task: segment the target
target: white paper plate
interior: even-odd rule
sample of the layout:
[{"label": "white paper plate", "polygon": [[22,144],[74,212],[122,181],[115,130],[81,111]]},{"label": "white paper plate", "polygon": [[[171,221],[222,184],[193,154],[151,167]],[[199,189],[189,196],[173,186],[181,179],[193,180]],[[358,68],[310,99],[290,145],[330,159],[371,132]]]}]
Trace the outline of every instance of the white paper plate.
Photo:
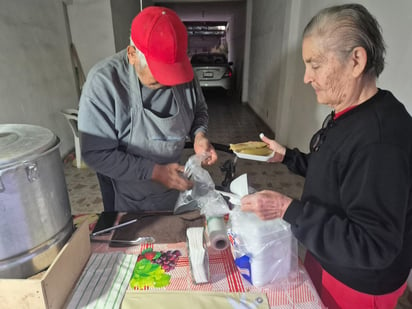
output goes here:
[{"label": "white paper plate", "polygon": [[245,159],[253,160],[257,161],[261,161],[265,162],[267,161],[274,156],[274,152],[267,156],[256,155],[240,153],[234,151],[235,155],[240,158]]}]

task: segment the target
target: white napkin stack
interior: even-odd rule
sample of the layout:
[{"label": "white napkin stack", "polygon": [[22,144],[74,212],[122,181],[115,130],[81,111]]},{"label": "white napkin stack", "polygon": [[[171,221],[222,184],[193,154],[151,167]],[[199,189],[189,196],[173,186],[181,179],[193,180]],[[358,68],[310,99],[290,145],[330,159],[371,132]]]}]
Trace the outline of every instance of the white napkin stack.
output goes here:
[{"label": "white napkin stack", "polygon": [[187,229],[186,233],[187,235],[187,239],[188,253],[192,275],[193,282],[197,284],[205,283],[209,282],[209,264],[208,255],[205,244],[204,231],[204,227],[192,227]]}]

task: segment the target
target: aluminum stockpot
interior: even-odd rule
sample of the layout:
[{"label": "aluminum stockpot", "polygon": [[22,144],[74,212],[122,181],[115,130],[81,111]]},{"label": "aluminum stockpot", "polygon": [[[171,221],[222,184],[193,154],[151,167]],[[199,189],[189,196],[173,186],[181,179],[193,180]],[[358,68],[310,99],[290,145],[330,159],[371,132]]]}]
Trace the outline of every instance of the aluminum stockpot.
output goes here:
[{"label": "aluminum stockpot", "polygon": [[38,126],[23,124],[0,124],[0,278],[27,278],[47,268],[73,233],[73,223],[70,205],[62,162],[59,151],[60,142],[58,137],[48,129]]}]

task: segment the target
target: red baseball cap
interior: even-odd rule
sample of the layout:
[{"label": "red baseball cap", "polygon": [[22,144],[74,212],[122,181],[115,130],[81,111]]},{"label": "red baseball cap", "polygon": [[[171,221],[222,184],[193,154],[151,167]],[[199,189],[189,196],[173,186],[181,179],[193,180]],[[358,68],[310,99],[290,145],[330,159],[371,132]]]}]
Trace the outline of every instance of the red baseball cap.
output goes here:
[{"label": "red baseball cap", "polygon": [[192,80],[194,76],[193,69],[191,65],[187,54],[188,38],[186,27],[175,12],[167,8],[155,6],[151,6],[142,10],[134,19],[131,26],[131,38],[136,47],[144,54],[151,72],[155,79],[161,84],[171,86],[188,82]]}]

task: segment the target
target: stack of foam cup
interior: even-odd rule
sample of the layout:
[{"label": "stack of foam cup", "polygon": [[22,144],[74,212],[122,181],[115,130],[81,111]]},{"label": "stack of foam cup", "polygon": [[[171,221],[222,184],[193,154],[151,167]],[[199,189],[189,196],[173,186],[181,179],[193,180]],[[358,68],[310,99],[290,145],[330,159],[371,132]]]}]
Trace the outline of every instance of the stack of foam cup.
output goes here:
[{"label": "stack of foam cup", "polygon": [[288,224],[280,219],[264,221],[260,220],[257,216],[252,213],[240,212],[236,216],[236,221],[232,223],[231,231],[238,237],[236,250],[249,257],[251,283],[256,286],[262,286],[283,278],[287,277],[293,267],[294,259],[294,239]]}]

